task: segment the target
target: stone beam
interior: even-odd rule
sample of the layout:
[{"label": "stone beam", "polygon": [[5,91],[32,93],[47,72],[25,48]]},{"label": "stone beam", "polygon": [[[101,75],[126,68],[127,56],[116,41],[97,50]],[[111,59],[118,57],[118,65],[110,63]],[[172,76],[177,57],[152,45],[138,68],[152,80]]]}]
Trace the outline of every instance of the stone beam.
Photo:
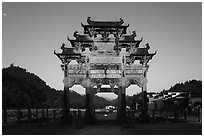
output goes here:
[{"label": "stone beam", "polygon": [[94,101],[93,103],[94,99],[94,94],[92,90],[94,89],[92,88],[86,88],[86,100],[85,105],[86,109],[85,114],[85,121],[86,123],[90,123],[93,122],[94,118]]},{"label": "stone beam", "polygon": [[113,93],[117,92],[116,93],[118,92],[118,88],[110,89],[112,88],[100,88],[100,90],[99,90],[96,88],[93,89],[97,92],[115,92]]}]

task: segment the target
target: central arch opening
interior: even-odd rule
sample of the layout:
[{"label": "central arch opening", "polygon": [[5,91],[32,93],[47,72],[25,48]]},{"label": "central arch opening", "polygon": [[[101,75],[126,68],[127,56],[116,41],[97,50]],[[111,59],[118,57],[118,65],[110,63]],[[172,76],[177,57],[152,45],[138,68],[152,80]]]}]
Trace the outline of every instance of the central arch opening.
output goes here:
[{"label": "central arch opening", "polygon": [[[117,118],[117,102],[118,104],[117,98],[118,96],[113,93],[106,93],[100,92],[96,94],[94,102],[95,112],[95,119],[99,121],[109,121],[116,120]],[[97,100],[97,96],[102,97],[104,98],[103,102],[108,102],[106,103],[100,104],[100,100]]]}]

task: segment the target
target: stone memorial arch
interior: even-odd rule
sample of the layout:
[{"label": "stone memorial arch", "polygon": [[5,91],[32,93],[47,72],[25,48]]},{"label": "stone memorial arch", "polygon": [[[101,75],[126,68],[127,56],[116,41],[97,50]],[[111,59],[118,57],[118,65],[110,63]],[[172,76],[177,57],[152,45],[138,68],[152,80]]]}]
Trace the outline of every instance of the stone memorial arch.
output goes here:
[{"label": "stone memorial arch", "polygon": [[[126,90],[129,86],[134,84],[138,85],[141,89],[143,94],[142,115],[143,119],[147,117],[148,104],[146,103],[147,97],[146,98],[147,88],[147,74],[149,66],[148,63],[156,53],[150,53],[147,51],[151,48],[147,42],[143,47],[139,47],[143,39],[144,38],[138,39],[135,31],[132,32],[132,34],[127,34],[127,29],[129,26],[129,24],[123,25],[124,21],[121,17],[119,21],[93,21],[89,16],[87,19],[87,24],[80,23],[83,28],[83,34],[75,31],[73,35],[76,38],[74,39],[67,38],[71,45],[69,46],[63,43],[61,47],[62,51],[61,53],[56,53],[54,50],[54,54],[61,60],[61,67],[64,72],[64,96],[63,115],[64,121],[68,121],[70,115],[69,94],[69,89],[74,85],[82,85],[86,90],[86,104],[85,119],[89,121],[93,120],[94,116],[94,112],[93,99],[94,95],[99,92],[113,92],[118,95],[118,119],[123,120],[126,116]],[[102,88],[101,85],[109,85],[109,88]],[[74,63],[69,63],[72,61]]]}]

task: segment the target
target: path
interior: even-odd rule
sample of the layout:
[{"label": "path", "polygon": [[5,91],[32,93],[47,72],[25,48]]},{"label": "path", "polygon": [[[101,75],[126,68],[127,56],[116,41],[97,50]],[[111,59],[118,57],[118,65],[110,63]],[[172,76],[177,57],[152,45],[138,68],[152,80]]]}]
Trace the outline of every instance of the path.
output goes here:
[{"label": "path", "polygon": [[77,135],[121,135],[123,134],[122,130],[123,131],[121,127],[115,126],[86,126],[86,127],[79,130],[74,134]]},{"label": "path", "polygon": [[52,123],[50,124],[46,123],[36,124],[38,123],[32,124],[11,124],[3,125],[2,130],[2,134],[5,135],[5,134],[10,135],[201,135],[202,133],[202,124],[197,122],[192,123],[184,122],[159,122],[155,123],[148,123],[144,124],[140,123],[136,123],[134,127],[133,128],[129,128],[123,125],[102,125],[104,124],[98,125],[85,125],[80,129],[74,128],[70,125],[56,124]]}]

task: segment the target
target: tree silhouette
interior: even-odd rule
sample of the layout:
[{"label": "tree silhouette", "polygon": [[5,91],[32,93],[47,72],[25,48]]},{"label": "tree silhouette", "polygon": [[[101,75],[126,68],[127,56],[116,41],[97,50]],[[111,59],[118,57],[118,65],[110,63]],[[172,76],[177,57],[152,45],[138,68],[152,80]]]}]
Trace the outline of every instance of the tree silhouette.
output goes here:
[{"label": "tree silhouette", "polygon": [[[46,84],[43,80],[36,75],[32,73],[26,71],[26,69],[21,68],[12,64],[11,63],[10,67],[2,69],[2,104],[3,108],[32,108],[53,107],[62,107],[63,103],[63,91],[59,90],[56,90],[47,85]],[[70,90],[70,106],[73,107],[78,107],[83,108],[85,105],[85,97],[79,94],[74,91]],[[95,101],[96,106],[104,106],[108,104],[110,102],[100,97],[96,97],[96,103]]]}]

